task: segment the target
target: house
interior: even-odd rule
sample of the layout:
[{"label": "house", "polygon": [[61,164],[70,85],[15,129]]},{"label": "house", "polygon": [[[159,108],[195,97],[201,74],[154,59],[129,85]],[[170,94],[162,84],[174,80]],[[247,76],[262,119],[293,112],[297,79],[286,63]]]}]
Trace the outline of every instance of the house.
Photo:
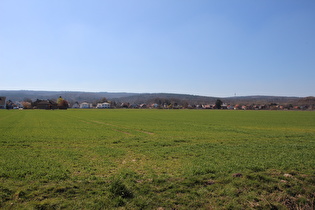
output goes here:
[{"label": "house", "polygon": [[41,100],[37,99],[36,101],[32,103],[33,108],[36,109],[56,109],[58,108],[57,104],[58,105],[57,103],[51,100]]},{"label": "house", "polygon": [[145,104],[140,104],[140,106],[138,107],[143,108],[147,108],[147,105]]},{"label": "house", "polygon": [[151,103],[151,108],[158,108],[160,106],[156,103],[152,104]]},{"label": "house", "polygon": [[255,104],[251,107],[255,110],[259,110],[259,105],[255,105]]},{"label": "house", "polygon": [[203,107],[203,106],[198,104],[199,105],[194,106],[198,109],[202,109]]},{"label": "house", "polygon": [[242,108],[241,107],[239,104],[237,104],[234,106],[234,110],[238,110]]},{"label": "house", "polygon": [[73,108],[80,108],[80,104],[77,102],[75,102],[72,107]]},{"label": "house", "polygon": [[298,106],[294,106],[293,109],[298,110],[301,108]]},{"label": "house", "polygon": [[221,105],[221,109],[228,109],[227,104],[224,103]]},{"label": "house", "polygon": [[137,104],[132,104],[128,107],[130,108],[137,109],[139,108],[139,105]]},{"label": "house", "polygon": [[96,107],[96,108],[101,109],[103,109],[110,108],[110,104],[106,102],[104,103],[98,103]]},{"label": "house", "polygon": [[24,107],[22,103],[17,101],[16,103],[15,101],[15,108],[17,109],[24,108]]},{"label": "house", "polygon": [[6,107],[6,97],[0,97],[0,109],[5,109]]},{"label": "house", "polygon": [[205,109],[213,109],[214,106],[209,104],[205,104],[207,105],[202,105],[202,108]]},{"label": "house", "polygon": [[92,108],[92,104],[85,102],[84,102],[80,104],[80,108],[83,109],[85,109]]},{"label": "house", "polygon": [[228,104],[227,109],[231,110],[234,110],[234,106],[232,105],[229,105]]}]

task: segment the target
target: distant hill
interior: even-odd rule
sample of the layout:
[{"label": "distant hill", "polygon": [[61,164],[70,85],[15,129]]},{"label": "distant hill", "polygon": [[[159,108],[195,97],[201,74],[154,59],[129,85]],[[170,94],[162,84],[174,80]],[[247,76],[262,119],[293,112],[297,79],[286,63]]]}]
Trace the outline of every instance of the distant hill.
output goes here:
[{"label": "distant hill", "polygon": [[169,100],[176,103],[182,104],[186,102],[193,105],[202,104],[214,104],[218,98],[225,103],[230,104],[268,104],[272,103],[283,104],[296,104],[298,100],[300,100],[303,98],[295,97],[261,96],[252,96],[230,97],[221,97],[223,98],[215,97],[210,97],[193,95],[181,94],[157,93],[153,94],[139,94],[113,99],[119,102],[126,102],[138,104],[145,103],[149,104],[150,103],[156,103],[161,104],[157,101],[164,100]]},{"label": "distant hill", "polygon": [[6,96],[7,100],[16,101],[22,101],[26,99],[30,99],[34,101],[38,99],[56,99],[60,96],[69,101],[74,102],[78,101],[78,102],[98,100],[105,97],[105,98],[109,99],[116,98],[125,97],[133,95],[136,95],[136,93],[119,93],[97,92],[90,92],[68,91],[41,91],[19,90],[15,91],[9,90],[0,90],[0,96]]},{"label": "distant hill", "polygon": [[112,100],[114,100],[118,102],[127,102],[133,104],[140,104],[144,103],[147,104],[154,103],[163,104],[160,102],[165,101],[169,101],[172,103],[176,103],[181,104],[185,102],[189,103],[190,104],[201,104],[214,103],[218,99],[215,97],[210,97],[193,95],[183,94],[160,93],[154,93],[148,94],[150,93],[146,93],[142,94],[132,95],[130,96],[117,98]]},{"label": "distant hill", "polygon": [[297,102],[297,100],[301,99],[298,97],[292,97],[274,96],[242,96],[238,97],[231,97],[223,98],[223,99],[225,103],[236,104],[268,104],[272,103],[281,104],[292,104]]},{"label": "distant hill", "polygon": [[56,99],[60,96],[72,103],[77,102],[75,101],[81,102],[85,101],[94,102],[99,100],[103,98],[120,103],[126,102],[132,104],[143,104],[141,103],[149,104],[156,103],[161,104],[169,102],[173,104],[175,103],[180,104],[189,104],[193,105],[202,104],[214,104],[217,99],[219,99],[228,104],[268,104],[272,103],[281,104],[295,104],[297,105],[314,104],[315,98],[313,97],[306,97],[304,98],[300,97],[266,96],[252,96],[230,97],[221,98],[184,94],[160,93],[127,93],[123,92],[119,93],[103,92],[91,92],[69,91],[44,91],[16,90],[0,90],[0,96],[6,96],[7,100],[16,101],[22,101],[26,99],[31,99],[33,102],[37,99]]},{"label": "distant hill", "polygon": [[315,97],[309,96],[311,97],[300,98],[297,102],[298,105],[310,105],[308,106],[312,105],[315,106]]}]

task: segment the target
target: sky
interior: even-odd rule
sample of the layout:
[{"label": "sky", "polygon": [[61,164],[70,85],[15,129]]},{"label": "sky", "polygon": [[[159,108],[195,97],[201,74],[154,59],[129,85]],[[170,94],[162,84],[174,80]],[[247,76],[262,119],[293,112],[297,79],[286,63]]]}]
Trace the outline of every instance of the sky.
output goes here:
[{"label": "sky", "polygon": [[88,0],[27,0],[0,0],[0,90],[32,90],[108,92],[153,93],[177,93],[219,97],[261,95],[282,96],[297,96],[302,97],[315,95],[315,0]]}]

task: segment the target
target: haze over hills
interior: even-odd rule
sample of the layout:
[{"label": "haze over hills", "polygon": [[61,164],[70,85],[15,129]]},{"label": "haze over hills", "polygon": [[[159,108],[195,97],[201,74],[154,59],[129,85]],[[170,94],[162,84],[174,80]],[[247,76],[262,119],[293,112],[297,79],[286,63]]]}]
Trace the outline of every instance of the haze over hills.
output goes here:
[{"label": "haze over hills", "polygon": [[219,98],[217,97],[213,97],[183,94],[161,93],[132,93],[120,92],[116,93],[108,92],[91,92],[69,91],[42,91],[20,90],[0,90],[0,96],[6,96],[7,100],[16,101],[22,101],[26,99],[30,99],[34,101],[37,99],[57,99],[60,95],[71,103],[87,101],[94,102],[99,100],[103,98],[107,98],[109,100],[119,102],[125,102],[133,104],[150,103],[157,103],[162,101],[167,100],[178,103],[201,104],[208,104],[215,103],[216,99],[221,99],[224,103],[237,104],[235,103],[254,104],[274,103],[289,104],[289,103],[293,104],[306,99],[301,97],[265,96],[248,96],[226,97]]}]

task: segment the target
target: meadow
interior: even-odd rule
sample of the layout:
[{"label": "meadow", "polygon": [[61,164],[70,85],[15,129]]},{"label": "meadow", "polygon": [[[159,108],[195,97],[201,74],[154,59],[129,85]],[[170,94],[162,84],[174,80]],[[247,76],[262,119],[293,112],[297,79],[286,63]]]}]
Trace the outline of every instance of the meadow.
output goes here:
[{"label": "meadow", "polygon": [[0,208],[5,209],[178,209],[314,209],[315,203],[315,112],[307,111],[241,111],[219,110],[113,110],[0,110]]}]

